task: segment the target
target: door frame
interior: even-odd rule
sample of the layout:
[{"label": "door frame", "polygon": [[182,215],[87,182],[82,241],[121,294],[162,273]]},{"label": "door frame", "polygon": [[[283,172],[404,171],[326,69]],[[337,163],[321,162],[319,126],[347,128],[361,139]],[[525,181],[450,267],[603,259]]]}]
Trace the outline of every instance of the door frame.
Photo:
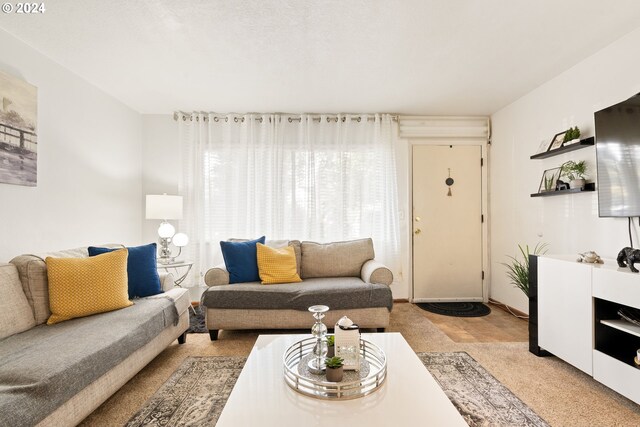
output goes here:
[{"label": "door frame", "polygon": [[[413,271],[414,248],[413,247],[413,148],[417,145],[446,146],[460,146],[464,145],[479,146],[481,149],[481,157],[483,160],[483,165],[481,169],[481,212],[484,217],[484,221],[482,224],[482,267],[484,274],[484,278],[482,281],[482,302],[488,302],[489,296],[489,285],[491,277],[490,267],[489,238],[488,193],[488,180],[489,158],[488,147],[490,145],[486,139],[482,140],[475,138],[407,138],[409,151],[408,162],[409,179],[408,206],[407,205],[408,219],[407,236],[410,247],[409,273],[410,293],[410,302],[426,302],[425,299],[415,298],[415,293]],[[455,301],[458,299],[430,299],[428,301]]]}]

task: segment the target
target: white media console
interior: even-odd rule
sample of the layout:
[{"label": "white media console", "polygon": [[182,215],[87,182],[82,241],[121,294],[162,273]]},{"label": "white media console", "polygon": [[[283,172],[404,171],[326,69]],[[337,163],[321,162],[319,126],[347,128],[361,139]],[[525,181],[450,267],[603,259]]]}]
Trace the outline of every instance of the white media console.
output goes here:
[{"label": "white media console", "polygon": [[627,268],[619,268],[615,260],[606,259],[604,264],[576,263],[577,256],[539,256],[537,262],[537,337],[539,347],[551,353],[590,375],[598,381],[635,402],[640,404],[640,370],[634,365],[634,357],[640,346],[640,327],[623,320],[617,314],[618,309],[624,306],[640,309],[640,273],[633,273]]}]

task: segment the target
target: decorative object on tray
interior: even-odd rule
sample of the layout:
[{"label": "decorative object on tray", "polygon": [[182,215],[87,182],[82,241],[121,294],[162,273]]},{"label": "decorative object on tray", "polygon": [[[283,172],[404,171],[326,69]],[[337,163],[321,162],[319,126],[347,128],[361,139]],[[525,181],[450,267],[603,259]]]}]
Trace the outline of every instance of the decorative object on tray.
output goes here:
[{"label": "decorative object on tray", "polygon": [[327,335],[327,346],[328,350],[327,353],[327,357],[334,357],[335,355],[335,335]]},{"label": "decorative object on tray", "polygon": [[325,360],[326,372],[326,377],[327,381],[332,382],[342,382],[344,375],[344,362],[342,358],[335,356]]},{"label": "decorative object on tray", "polygon": [[582,253],[578,253],[579,257],[576,262],[594,263],[599,264],[603,264],[604,262],[598,254],[594,251],[589,251]]},{"label": "decorative object on tray", "polygon": [[551,151],[557,149],[561,147],[564,141],[565,135],[566,135],[568,131],[566,130],[556,134],[552,139],[551,146],[550,145],[549,151]]},{"label": "decorative object on tray", "polygon": [[624,247],[619,253],[617,257],[617,262],[620,267],[626,267],[628,266],[631,271],[638,274],[638,269],[633,264],[640,261],[640,250],[629,247]]},{"label": "decorative object on tray", "polygon": [[520,244],[518,247],[523,257],[523,261],[521,261],[515,257],[509,256],[507,257],[511,259],[511,264],[503,263],[501,264],[508,268],[507,275],[513,285],[523,291],[529,297],[529,255],[542,255],[547,252],[548,244],[538,242],[531,253],[528,244],[523,248]]},{"label": "decorative object on tray", "polygon": [[637,352],[636,356],[634,358],[634,362],[636,366],[636,367],[640,368],[640,349],[638,349]]},{"label": "decorative object on tray", "polygon": [[325,369],[324,361],[327,354],[327,343],[326,338],[327,328],[322,321],[326,313],[329,309],[329,307],[324,305],[315,305],[308,308],[308,309],[313,315],[316,321],[312,327],[311,332],[315,339],[315,344],[313,348],[313,353],[314,357],[309,360],[308,363],[309,370],[313,373],[318,374],[322,374]]},{"label": "decorative object on tray", "polygon": [[347,316],[343,316],[335,325],[335,356],[344,359],[344,370],[360,370],[360,335],[358,325],[353,323]]},{"label": "decorative object on tray", "polygon": [[344,371],[343,381],[337,383],[328,381],[324,373],[316,374],[310,371],[308,362],[315,357],[313,352],[316,342],[316,338],[310,337],[295,343],[286,350],[283,359],[284,369],[283,373],[285,381],[289,387],[302,394],[320,399],[335,400],[344,400],[358,398],[370,394],[382,386],[386,379],[387,370],[385,353],[377,345],[365,340],[360,340],[359,346],[360,352],[360,365],[358,370]]},{"label": "decorative object on tray", "polygon": [[539,187],[538,193],[543,193],[556,190],[556,183],[560,177],[561,171],[561,167],[550,169],[544,171],[541,180]]},{"label": "decorative object on tray", "polygon": [[566,146],[581,142],[580,141],[581,132],[580,129],[576,126],[568,129],[565,134],[562,146]]},{"label": "decorative object on tray", "polygon": [[586,185],[585,176],[587,169],[586,162],[583,160],[579,162],[570,161],[563,163],[561,167],[561,172],[560,177],[566,176],[569,181],[569,186],[571,189],[578,188],[582,189]]}]

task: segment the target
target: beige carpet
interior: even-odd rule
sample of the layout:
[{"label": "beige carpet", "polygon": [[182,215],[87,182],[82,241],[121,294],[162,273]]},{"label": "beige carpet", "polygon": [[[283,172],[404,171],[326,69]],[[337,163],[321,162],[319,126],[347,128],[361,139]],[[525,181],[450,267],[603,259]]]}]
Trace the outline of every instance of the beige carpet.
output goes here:
[{"label": "beige carpet", "polygon": [[[466,351],[494,376],[552,426],[640,426],[640,407],[596,382],[584,373],[555,358],[539,358],[528,352],[528,344],[524,342],[512,343],[455,343],[423,315],[422,310],[410,304],[395,304],[392,314],[392,323],[388,331],[401,332],[416,352],[433,352]],[[185,345],[180,346],[176,343],[169,347],[135,377],[84,421],[82,426],[122,426],[168,378],[187,356],[216,355],[247,356],[259,332],[221,331],[219,340],[213,343],[209,339],[208,334],[190,334]],[[419,425],[422,417],[417,414],[416,421]]]}]

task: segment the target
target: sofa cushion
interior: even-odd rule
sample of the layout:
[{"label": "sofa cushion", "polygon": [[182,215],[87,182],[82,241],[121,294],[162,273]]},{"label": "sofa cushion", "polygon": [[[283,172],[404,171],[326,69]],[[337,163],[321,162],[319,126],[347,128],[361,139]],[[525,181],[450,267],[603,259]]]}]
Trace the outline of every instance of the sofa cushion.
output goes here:
[{"label": "sofa cushion", "polygon": [[257,239],[244,242],[239,242],[221,241],[220,244],[226,267],[229,273],[229,283],[236,283],[251,282],[260,280],[257,262],[257,256],[256,243],[265,243],[265,235]]},{"label": "sofa cushion", "polygon": [[177,323],[178,319],[174,305],[170,299],[157,296],[138,300],[135,305],[116,311],[75,319],[50,326],[42,325],[0,341],[0,426],[28,426],[35,425],[69,399],[123,361],[131,354],[151,341],[166,328]]},{"label": "sofa cushion", "polygon": [[359,277],[360,275],[362,266],[365,262],[374,258],[374,252],[372,238],[340,242],[336,242],[323,244],[304,241],[301,245],[301,250],[302,258],[301,267],[302,279],[321,277]]},{"label": "sofa cushion", "polygon": [[[301,278],[301,242],[298,240],[277,240],[269,239],[264,242],[266,246],[274,248],[282,248],[288,246],[293,246],[294,248],[296,259],[297,269],[297,273]],[[232,238],[227,241],[234,242],[246,242],[250,239],[244,239]]]},{"label": "sofa cushion", "polygon": [[73,318],[82,317],[127,307],[133,304],[128,298],[127,286],[127,249],[118,250],[89,258],[60,258],[46,257],[48,276],[51,315],[47,322],[49,325],[65,321]]},{"label": "sofa cushion", "polygon": [[[385,307],[391,312],[393,301],[390,288],[386,285],[365,283],[360,278],[350,277],[342,278],[316,278],[306,280],[302,283],[276,284],[264,286],[259,283],[246,283],[231,285],[223,285],[212,287],[206,290],[202,297],[202,304],[210,308],[247,309],[284,309],[307,310],[310,306],[320,304],[326,305],[333,309],[343,309],[377,307]],[[314,322],[310,314],[310,325]]]},{"label": "sofa cushion", "polygon": [[[158,294],[162,292],[156,261],[157,247],[156,242],[151,244],[133,247],[127,247],[128,253],[127,267],[128,283],[128,294],[130,299],[150,296]],[[117,250],[112,248],[97,247],[89,246],[88,251],[89,257]]]},{"label": "sofa cushion", "polygon": [[2,263],[0,267],[0,339],[22,332],[36,326],[35,319],[31,308],[24,293],[20,280],[17,269],[13,264],[6,264]]},{"label": "sofa cushion", "polygon": [[88,257],[87,247],[35,255],[23,255],[13,258],[10,262],[16,266],[18,271],[25,295],[33,311],[36,324],[41,324],[46,322],[50,316],[47,271],[46,265],[44,261],[46,257],[57,257],[61,258],[72,257]]},{"label": "sofa cushion", "polygon": [[257,260],[260,278],[263,284],[287,283],[302,282],[297,272],[297,268],[294,247],[288,245],[281,248],[273,248],[257,243]]}]

